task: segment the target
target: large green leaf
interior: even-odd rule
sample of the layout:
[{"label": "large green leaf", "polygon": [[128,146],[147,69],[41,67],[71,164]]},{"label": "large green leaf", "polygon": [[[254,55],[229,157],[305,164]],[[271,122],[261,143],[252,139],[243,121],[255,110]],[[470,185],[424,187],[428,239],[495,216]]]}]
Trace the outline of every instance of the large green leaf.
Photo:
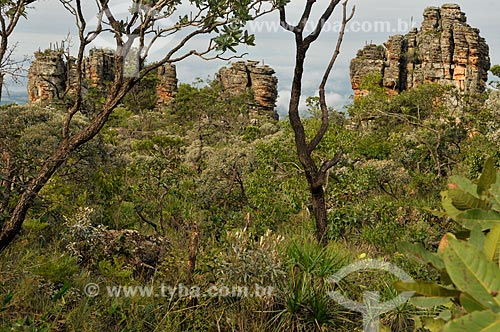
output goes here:
[{"label": "large green leaf", "polygon": [[469,193],[459,189],[449,189],[448,194],[452,201],[453,206],[454,206],[459,210],[463,211],[471,209],[482,209],[487,207],[487,202],[478,198],[475,196]]},{"label": "large green leaf", "polygon": [[414,297],[410,299],[410,303],[415,306],[419,308],[433,308],[438,306],[442,306],[451,305],[452,302],[451,302],[450,298],[444,297],[428,297],[420,296],[418,297]]},{"label": "large green leaf", "polygon": [[482,173],[478,181],[477,190],[477,195],[482,196],[486,195],[491,186],[491,185],[495,183],[497,179],[497,175],[496,170],[494,164],[493,158],[489,157],[485,162]]},{"label": "large green leaf", "polygon": [[477,190],[477,185],[475,184],[470,180],[464,177],[460,176],[450,176],[449,179],[448,183],[449,188],[455,188],[463,190],[465,192],[478,198],[477,194],[478,188]]},{"label": "large green leaf", "polygon": [[458,216],[454,219],[458,222],[464,227],[468,229],[473,229],[476,225],[480,225],[483,231],[484,230],[490,229],[500,224],[500,213],[496,211],[490,210],[474,209],[470,209],[472,210],[465,211],[457,215]]},{"label": "large green leaf", "polygon": [[446,322],[445,320],[434,318],[436,317],[417,317],[419,316],[415,317],[415,328],[424,328],[432,332],[436,332],[441,331]]},{"label": "large green leaf", "polygon": [[469,243],[473,245],[477,248],[482,251],[484,247],[485,236],[479,223],[471,229],[469,240],[468,238],[468,243]]},{"label": "large green leaf", "polygon": [[488,310],[489,311],[477,311],[462,317],[456,320],[451,321],[447,323],[444,327],[442,331],[445,332],[500,332],[500,315]]},{"label": "large green leaf", "polygon": [[463,211],[458,210],[453,204],[452,200],[449,196],[448,191],[442,191],[441,193],[442,201],[442,205],[448,216],[454,219]]},{"label": "large green leaf", "polygon": [[468,294],[466,293],[462,293],[459,298],[461,306],[469,313],[471,313],[475,311],[480,311],[487,310],[488,308],[478,302]]},{"label": "large green leaf", "polygon": [[490,191],[490,199],[489,201],[491,205],[491,208],[495,210],[500,211],[500,173],[497,173],[497,178],[496,183],[491,186]]},{"label": "large green leaf", "polygon": [[444,264],[441,258],[437,254],[427,251],[422,244],[418,243],[413,244],[408,242],[400,242],[398,246],[399,251],[413,259],[418,262],[422,264],[430,264],[436,268],[440,270],[444,270]]},{"label": "large green leaf", "polygon": [[498,263],[500,256],[500,225],[496,225],[498,226],[493,227],[490,231],[485,238],[483,250],[485,255],[487,259]]},{"label": "large green leaf", "polygon": [[500,270],[497,265],[487,259],[482,252],[471,244],[448,237],[448,245],[444,250],[442,256],[448,273],[451,279],[457,288],[467,293],[478,302],[496,312],[500,312],[500,297],[496,296],[500,288]]},{"label": "large green leaf", "polygon": [[457,290],[453,289],[446,288],[442,286],[432,282],[421,281],[411,282],[398,281],[394,283],[394,287],[400,292],[407,291],[414,291],[418,295],[426,296],[431,297],[454,298],[458,298],[461,292]]}]

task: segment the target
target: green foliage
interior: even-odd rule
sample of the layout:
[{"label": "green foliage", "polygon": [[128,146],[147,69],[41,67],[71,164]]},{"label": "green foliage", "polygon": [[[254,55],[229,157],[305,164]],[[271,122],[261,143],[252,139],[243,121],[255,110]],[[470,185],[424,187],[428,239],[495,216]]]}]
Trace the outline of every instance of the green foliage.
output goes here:
[{"label": "green foliage", "polygon": [[[35,176],[37,171],[56,147],[60,144],[61,136],[61,127],[65,117],[65,112],[54,106],[41,107],[37,105],[28,105],[26,106],[12,106],[4,107],[0,112],[0,145],[2,149],[0,161],[0,176],[3,180],[12,181],[11,186],[0,189],[0,199],[6,201],[4,213],[11,213],[15,203],[30,179]],[[91,191],[95,167],[106,158],[105,147],[102,141],[98,139],[91,142],[77,151],[69,158],[61,169],[57,172],[40,193],[31,210],[28,217],[34,221],[39,219],[41,224],[60,219],[61,211],[73,210],[71,202],[75,203],[81,193],[87,189]],[[70,127],[71,132],[80,129],[88,123],[88,119],[80,114],[76,114]],[[25,229],[35,226],[34,222]],[[9,172],[9,163],[11,168]]]},{"label": "green foliage", "polygon": [[275,234],[269,230],[262,236],[256,237],[249,229],[244,229],[231,231],[227,232],[224,247],[216,258],[216,262],[214,269],[216,284],[221,286],[230,285],[253,286],[257,284],[263,287],[272,286],[283,277],[282,263],[279,251],[279,247],[283,241],[283,237]]},{"label": "green foliage", "polygon": [[133,270],[128,267],[125,263],[115,256],[116,257],[112,257],[112,261],[107,260],[103,260],[98,263],[98,269],[101,274],[106,277],[111,279],[115,279],[122,282],[129,280],[133,273]]},{"label": "green foliage", "polygon": [[278,302],[278,308],[270,321],[270,330],[275,331],[336,331],[343,323],[339,318],[341,314],[345,314],[344,310],[329,297],[328,292],[333,290],[333,286],[326,280],[348,262],[346,256],[339,252],[333,246],[323,247],[312,241],[291,242],[286,250],[287,259],[285,268],[287,275],[279,287]]},{"label": "green foliage", "polygon": [[328,215],[329,220],[330,236],[334,239],[338,239],[339,234],[343,234],[347,237],[353,236],[362,238],[375,246],[380,250],[391,252],[395,249],[393,238],[403,236],[405,231],[401,226],[408,222],[415,223],[424,217],[421,212],[406,201],[402,201],[401,197],[407,197],[411,195],[411,178],[404,168],[391,161],[385,160],[371,160],[364,162],[358,162],[355,168],[347,165],[331,172],[328,195],[332,205]]},{"label": "green foliage", "polygon": [[[463,98],[454,95],[452,88],[436,84],[423,84],[417,87],[392,96],[379,84],[381,76],[367,76],[361,84],[361,89],[367,91],[366,95],[357,98],[348,110],[353,124],[363,129],[363,134],[356,140],[363,158],[385,159],[389,158],[401,164],[409,171],[421,175],[432,173],[438,177],[450,174],[455,164],[449,157],[460,152],[460,143],[466,136],[466,129],[463,123],[469,123],[469,114],[477,114],[476,106],[470,106],[466,113],[458,114],[450,105],[450,101]],[[440,183],[434,182],[429,185],[433,186]],[[469,104],[460,106],[464,109]]]},{"label": "green foliage", "polygon": [[51,256],[46,256],[40,257],[41,264],[34,268],[34,272],[39,275],[54,283],[63,283],[69,281],[74,274],[79,270],[79,268],[76,262],[76,257],[72,257],[68,255],[63,255],[59,257]]},{"label": "green foliage", "polygon": [[153,110],[156,106],[157,98],[156,91],[156,87],[158,83],[159,78],[156,72],[150,72],[136,85],[132,89],[125,97],[123,100],[123,103],[126,108],[136,114],[145,111],[149,111]]},{"label": "green foliage", "polygon": [[43,222],[38,219],[27,219],[23,224],[23,228],[28,230],[31,232],[38,233],[48,227],[49,227],[50,224],[47,222]]},{"label": "green foliage", "polygon": [[[426,252],[422,246],[405,243],[400,247],[401,251],[405,252],[422,263],[429,263],[441,272],[441,284],[420,281],[412,284],[397,283],[397,287],[401,290],[414,290],[417,295],[432,299],[443,298],[451,309],[445,309],[450,314],[437,317],[443,322],[438,326],[425,326],[433,331],[493,331],[500,322],[500,301],[497,295],[500,288],[500,262],[498,253],[500,245],[500,214],[498,214],[498,197],[500,193],[500,187],[497,180],[498,173],[494,166],[493,159],[489,158],[485,162],[482,173],[477,181],[471,181],[465,178],[457,176],[450,178],[449,190],[442,193],[443,207],[446,213],[468,230],[467,238],[461,240],[451,233],[446,234],[441,241],[437,254]],[[451,298],[457,304],[452,306]]]},{"label": "green foliage", "polygon": [[384,135],[378,132],[374,132],[360,138],[356,143],[354,150],[362,157],[368,159],[386,160],[390,157],[392,149],[393,148],[391,142],[385,139]]},{"label": "green foliage", "polygon": [[[490,71],[495,77],[500,78],[500,65],[495,65],[490,68]],[[496,81],[493,81],[489,84],[496,88],[500,88],[500,82]]]},{"label": "green foliage", "polygon": [[[326,279],[352,257],[372,256],[393,262],[422,282],[403,286],[417,291],[419,297],[382,317],[382,323],[397,332],[421,328],[442,328],[448,321],[468,327],[479,311],[481,318],[496,325],[497,314],[486,293],[497,286],[492,283],[482,290],[477,286],[491,275],[492,263],[500,260],[498,217],[498,177],[486,155],[498,156],[499,140],[494,136],[499,124],[492,106],[482,107],[482,96],[469,96],[461,113],[444,101],[448,89],[429,84],[397,96],[388,96],[375,75],[362,85],[371,92],[349,108],[350,118],[330,109],[332,124],[312,157],[319,162],[330,158],[342,147],[343,160],[329,172],[325,186],[330,244],[325,250],[310,240],[314,229],[303,171],[294,152],[293,132],[287,120],[277,122],[256,113],[251,95],[228,96],[217,81],[195,85],[181,84],[174,102],[157,110],[152,95],[157,78],[152,74],[140,89],[127,96],[111,116],[99,139],[69,160],[37,198],[37,204],[24,225],[18,240],[0,261],[0,330],[31,331],[140,331],[151,330],[182,331],[312,331],[352,331],[360,327],[360,317],[344,310],[329,298],[327,291],[339,286],[348,297],[361,301],[364,290],[379,290],[384,299],[394,298],[395,290],[389,285],[391,278],[368,272],[357,274],[340,285],[332,286]],[[54,108],[7,106],[0,109],[0,141],[17,157],[16,180],[21,185],[61,139],[58,129],[65,114]],[[262,298],[132,298],[86,297],[81,290],[89,282],[105,285],[146,283],[157,286],[161,282],[172,286],[186,282],[189,245],[194,223],[199,226],[197,261],[191,280],[200,287],[261,284],[274,287],[273,296]],[[143,236],[161,235],[168,245],[167,255],[153,268],[139,268],[135,243],[109,236],[129,232]],[[321,123],[317,97],[307,99],[309,117],[303,122],[309,139]],[[424,207],[436,208],[439,201],[439,189],[448,174],[452,185],[443,195],[443,210],[432,216]],[[446,237],[450,249],[434,252],[444,233],[456,231],[462,225],[471,229]],[[484,274],[465,285],[479,264],[489,267]],[[394,239],[422,243],[401,245],[397,253]],[[97,108],[103,96],[89,94]],[[85,116],[76,117],[78,127],[89,122]],[[4,163],[0,162],[0,176],[5,176]],[[461,224],[450,224],[448,216],[457,219]],[[13,203],[19,189],[11,197]]]},{"label": "green foliage", "polygon": [[174,100],[169,109],[176,124],[187,125],[198,125],[201,133],[209,139],[217,138],[215,131],[237,132],[241,134],[248,124],[249,105],[253,104],[253,99],[249,92],[243,92],[239,95],[228,95],[223,92],[220,82],[216,81],[212,81],[200,88],[187,84],[180,84]]},{"label": "green foliage", "polygon": [[448,185],[448,190],[441,193],[442,197],[443,207],[447,215],[451,217],[466,228],[471,230],[475,227],[479,226],[483,229],[490,229],[500,223],[500,176],[498,176],[494,166],[494,162],[492,158],[488,158],[484,165],[482,173],[477,181],[473,182],[464,177],[456,176],[452,176]]},{"label": "green foliage", "polygon": [[360,85],[360,89],[367,92],[367,94],[355,100],[353,104],[348,109],[348,113],[355,123],[356,122],[361,121],[367,118],[371,118],[373,116],[378,116],[373,114],[381,111],[387,108],[389,103],[389,97],[385,92],[384,88],[381,87],[382,77],[380,74],[371,74],[364,77]]},{"label": "green foliage", "polygon": [[492,332],[497,331],[500,327],[500,314],[496,314],[490,311],[478,311],[470,314],[450,323],[445,327],[444,331],[463,332],[469,331],[488,332]]},{"label": "green foliage", "polygon": [[248,142],[255,141],[253,140],[257,139],[260,133],[260,129],[258,127],[250,125],[245,128],[245,133],[244,131],[243,139]]},{"label": "green foliage", "polygon": [[500,77],[500,65],[495,65],[491,67],[490,70],[492,74],[498,77]]}]

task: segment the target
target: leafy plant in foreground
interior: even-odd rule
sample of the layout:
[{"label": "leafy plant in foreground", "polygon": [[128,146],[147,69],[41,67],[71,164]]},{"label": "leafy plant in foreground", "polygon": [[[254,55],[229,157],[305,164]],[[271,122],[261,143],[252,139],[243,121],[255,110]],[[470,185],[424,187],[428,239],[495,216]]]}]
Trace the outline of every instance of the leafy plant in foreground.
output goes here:
[{"label": "leafy plant in foreground", "polygon": [[430,264],[441,272],[440,283],[421,281],[410,283],[397,282],[396,287],[400,290],[408,290],[415,291],[417,296],[412,299],[415,305],[429,308],[441,306],[442,310],[438,317],[428,319],[420,317],[421,326],[431,331],[455,332],[459,331],[492,332],[500,330],[500,175],[495,168],[493,159],[489,158],[485,163],[482,173],[478,180],[474,181],[458,176],[451,176],[447,191],[442,192],[442,204],[446,215],[452,218],[467,230],[456,234],[447,233],[441,240],[437,253],[427,251],[419,244],[402,243],[400,249],[411,257],[425,264]]},{"label": "leafy plant in foreground", "polygon": [[285,270],[287,274],[279,285],[276,307],[269,324],[269,331],[292,331],[296,332],[309,331],[338,331],[341,326],[347,323],[345,317],[349,314],[333,300],[327,293],[335,288],[327,279],[347,263],[347,257],[330,244],[326,247],[311,241],[304,242],[292,242],[286,249],[287,260],[285,264]]}]

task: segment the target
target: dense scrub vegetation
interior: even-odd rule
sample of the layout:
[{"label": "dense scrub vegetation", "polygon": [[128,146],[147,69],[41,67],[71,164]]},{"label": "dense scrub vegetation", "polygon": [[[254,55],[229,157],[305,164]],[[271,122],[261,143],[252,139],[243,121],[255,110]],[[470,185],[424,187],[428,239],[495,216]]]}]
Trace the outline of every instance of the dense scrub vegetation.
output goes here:
[{"label": "dense scrub vegetation", "polygon": [[[225,96],[217,82],[195,85],[182,84],[173,103],[163,109],[155,109],[151,89],[138,87],[125,98],[97,139],[75,153],[41,192],[16,241],[3,254],[0,261],[0,331],[361,331],[361,316],[336,304],[327,293],[339,289],[348,297],[362,302],[363,290],[380,290],[383,301],[394,297],[393,276],[369,272],[354,274],[335,286],[327,279],[342,267],[364,256],[389,261],[399,266],[417,280],[435,281],[447,287],[443,274],[423,262],[413,262],[397,243],[420,243],[420,250],[436,251],[445,233],[463,231],[448,209],[442,209],[440,192],[445,189],[449,176],[460,175],[476,182],[489,155],[498,162],[500,142],[500,116],[494,103],[485,96],[457,96],[451,88],[429,84],[391,97],[375,84],[379,78],[371,76],[363,84],[370,93],[352,103],[346,114],[331,110],[332,124],[313,157],[322,162],[342,149],[344,158],[329,173],[326,189],[330,243],[325,247],[316,244],[306,181],[294,151],[293,134],[287,120],[274,121],[256,111],[250,95]],[[64,113],[57,104],[45,107],[6,105],[0,111],[0,144],[8,147],[19,186],[46,157],[49,148],[61,138],[58,129]],[[412,331],[424,328],[423,319],[443,312],[451,318],[448,301],[437,301],[423,309],[412,301],[382,316],[383,327],[395,331]],[[179,293],[179,288],[196,286],[202,290],[237,285],[254,289],[256,284],[269,292],[266,296],[200,296]],[[107,296],[106,285],[148,285],[159,291],[166,286],[179,286],[176,292],[145,296]],[[311,135],[321,123],[317,99],[309,97],[305,130]],[[85,295],[89,283],[100,285],[101,293],[93,298]],[[73,125],[83,125],[93,117],[90,103],[88,115],[79,117]],[[18,192],[12,192],[4,204],[14,204]],[[453,318],[462,315],[459,304],[453,310]],[[154,76],[142,84],[155,86]]]}]

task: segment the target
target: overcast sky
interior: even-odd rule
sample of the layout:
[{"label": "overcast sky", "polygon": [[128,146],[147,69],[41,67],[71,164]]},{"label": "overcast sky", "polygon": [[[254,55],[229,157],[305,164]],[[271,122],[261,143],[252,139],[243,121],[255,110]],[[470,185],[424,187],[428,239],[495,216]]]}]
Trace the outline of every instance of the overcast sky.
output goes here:
[{"label": "overcast sky", "polygon": [[[333,72],[328,89],[330,103],[338,108],[350,102],[349,98],[352,93],[349,82],[349,60],[355,56],[356,51],[371,42],[380,44],[386,41],[390,35],[406,33],[411,24],[420,28],[424,8],[428,6],[439,6],[447,2],[426,0],[416,1],[388,0],[351,0],[351,5],[356,5],[356,14],[345,37],[341,53]],[[281,114],[286,107],[293,70],[294,50],[294,43],[292,34],[279,29],[277,12],[261,18],[256,24],[249,26],[250,31],[256,33],[256,47],[240,47],[239,51],[249,53],[247,59],[262,61],[276,70],[279,81],[280,95],[278,105]],[[46,49],[52,43],[59,41],[75,31],[72,17],[63,9],[58,0],[41,0],[28,12],[29,19],[20,23],[12,39],[18,42],[18,54],[30,54],[39,49]],[[489,45],[492,64],[500,64],[500,1],[488,0],[455,0],[466,14],[470,25],[479,29]],[[307,95],[315,94],[321,76],[335,46],[340,15],[340,5],[336,14],[316,44],[310,49],[303,92]],[[219,67],[227,64],[223,61],[208,62],[193,58],[178,64],[178,76],[181,82],[190,83],[199,78],[212,77]],[[288,7],[289,20],[293,22],[300,14],[304,4],[304,0],[292,0]],[[131,0],[111,0],[117,12],[126,10]],[[315,14],[319,15],[329,1],[319,0],[315,6]],[[89,22],[94,18],[93,12],[89,10]],[[99,40],[105,46],[111,41]],[[161,46],[167,48],[169,43],[165,41]],[[156,55],[161,52],[161,48],[155,51]]]}]

